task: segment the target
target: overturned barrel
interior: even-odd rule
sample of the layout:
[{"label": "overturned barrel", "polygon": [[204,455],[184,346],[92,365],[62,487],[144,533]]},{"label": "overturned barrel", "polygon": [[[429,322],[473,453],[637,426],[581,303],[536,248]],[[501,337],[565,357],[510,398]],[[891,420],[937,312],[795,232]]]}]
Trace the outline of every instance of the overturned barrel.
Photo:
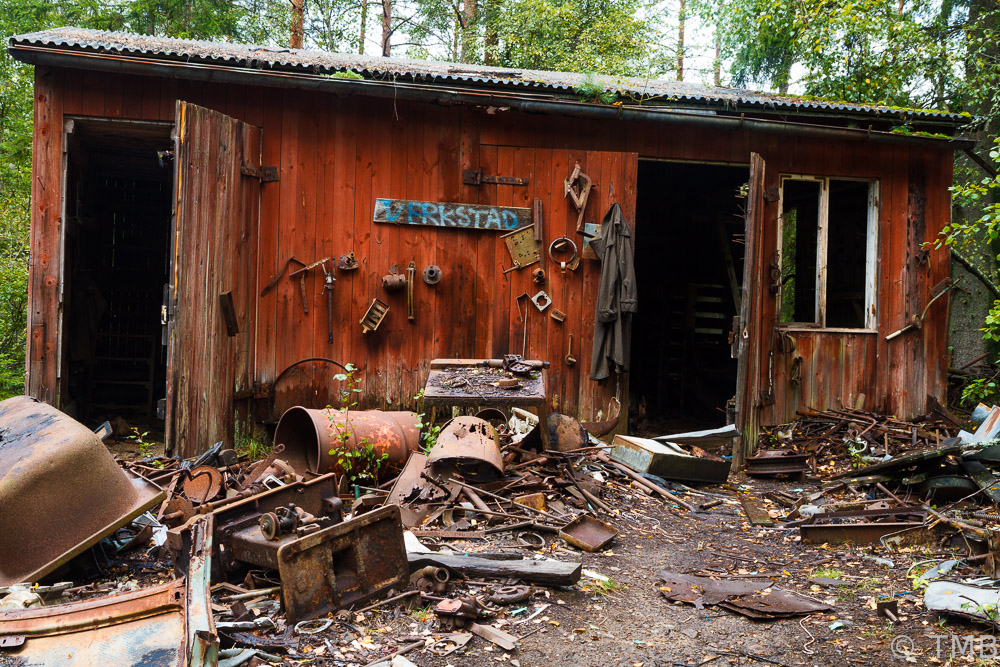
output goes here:
[{"label": "overturned barrel", "polygon": [[284,412],[277,425],[273,444],[283,444],[285,448],[282,458],[300,472],[307,471],[321,474],[334,471],[343,472],[338,466],[339,456],[329,454],[337,449],[355,451],[371,445],[376,456],[388,455],[380,472],[401,470],[411,452],[417,451],[419,444],[419,416],[413,412],[403,411],[386,412],[377,410],[343,412],[337,409],[310,409],[296,405]]}]

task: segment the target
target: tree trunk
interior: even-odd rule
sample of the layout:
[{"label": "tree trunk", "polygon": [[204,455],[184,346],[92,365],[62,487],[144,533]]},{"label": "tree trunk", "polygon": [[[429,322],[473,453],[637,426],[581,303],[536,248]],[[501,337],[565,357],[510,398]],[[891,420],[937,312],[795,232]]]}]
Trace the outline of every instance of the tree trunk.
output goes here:
[{"label": "tree trunk", "polygon": [[391,53],[391,39],[392,31],[391,27],[392,11],[392,0],[382,0],[382,36],[381,40],[382,52],[382,57],[389,57]]},{"label": "tree trunk", "polygon": [[477,7],[476,0],[465,0],[463,4],[463,21],[461,41],[461,57],[460,62],[469,63],[474,59],[475,39],[474,27],[476,19]]},{"label": "tree trunk", "polygon": [[361,17],[359,38],[358,45],[358,54],[364,54],[364,47],[366,35],[366,28],[368,9],[368,0],[362,0],[361,5]]},{"label": "tree trunk", "polygon": [[678,17],[679,23],[678,28],[677,51],[677,80],[682,82],[684,75],[684,52],[685,34],[686,12],[686,0],[680,0]]},{"label": "tree trunk", "polygon": [[305,4],[306,0],[291,0],[292,12],[292,20],[289,47],[299,49],[303,48],[304,42],[304,22]]},{"label": "tree trunk", "polygon": [[[721,20],[721,16],[717,18],[714,32],[715,50],[715,56],[713,64],[714,76],[714,84],[717,88],[721,86],[721,37],[719,27],[719,23]],[[721,13],[721,6],[719,10]]]}]

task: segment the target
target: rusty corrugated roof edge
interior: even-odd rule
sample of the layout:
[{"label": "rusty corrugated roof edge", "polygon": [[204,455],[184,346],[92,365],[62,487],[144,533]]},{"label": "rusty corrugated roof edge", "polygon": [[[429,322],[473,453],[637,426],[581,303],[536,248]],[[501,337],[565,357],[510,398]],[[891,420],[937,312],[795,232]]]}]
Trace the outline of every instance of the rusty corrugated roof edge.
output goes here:
[{"label": "rusty corrugated roof edge", "polygon": [[370,79],[404,78],[435,83],[448,82],[474,86],[519,87],[535,91],[547,91],[559,96],[579,96],[578,89],[593,83],[624,96],[635,96],[658,106],[672,103],[690,109],[723,108],[733,112],[741,107],[758,108],[790,113],[825,112],[929,121],[954,126],[965,125],[973,119],[968,114],[810,99],[739,89],[707,86],[671,80],[494,67],[468,64],[335,53],[310,49],[293,49],[233,43],[169,38],[130,33],[63,27],[10,37],[10,52],[16,56],[19,47],[43,47],[68,52],[116,53],[193,64],[208,63],[246,70],[281,70],[324,75],[352,72]]}]

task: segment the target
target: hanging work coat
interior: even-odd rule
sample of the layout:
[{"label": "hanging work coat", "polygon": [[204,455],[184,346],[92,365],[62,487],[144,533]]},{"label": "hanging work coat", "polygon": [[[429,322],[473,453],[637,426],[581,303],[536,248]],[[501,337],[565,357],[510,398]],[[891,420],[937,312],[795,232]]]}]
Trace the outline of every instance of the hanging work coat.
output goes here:
[{"label": "hanging work coat", "polygon": [[601,276],[597,298],[591,374],[591,380],[601,380],[609,377],[611,370],[628,372],[630,353],[632,314],[637,311],[636,281],[634,270],[634,249],[629,225],[623,216],[621,207],[615,202],[603,219],[600,237],[591,240],[590,245],[602,263]]}]

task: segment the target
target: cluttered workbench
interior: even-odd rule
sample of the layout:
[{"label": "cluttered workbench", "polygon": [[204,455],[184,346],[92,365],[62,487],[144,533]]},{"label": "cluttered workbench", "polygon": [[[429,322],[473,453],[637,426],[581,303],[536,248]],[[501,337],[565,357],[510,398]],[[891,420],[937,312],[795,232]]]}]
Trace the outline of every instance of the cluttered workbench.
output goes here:
[{"label": "cluttered workbench", "polygon": [[[545,369],[549,366],[548,362],[521,359],[518,355],[508,355],[502,359],[436,359],[431,361],[430,370],[424,391],[424,402],[427,407],[442,406],[509,408],[515,407],[534,408],[538,415],[540,424],[546,424],[548,415],[545,386]],[[541,428],[540,433],[544,447],[549,448],[549,428]]]}]

